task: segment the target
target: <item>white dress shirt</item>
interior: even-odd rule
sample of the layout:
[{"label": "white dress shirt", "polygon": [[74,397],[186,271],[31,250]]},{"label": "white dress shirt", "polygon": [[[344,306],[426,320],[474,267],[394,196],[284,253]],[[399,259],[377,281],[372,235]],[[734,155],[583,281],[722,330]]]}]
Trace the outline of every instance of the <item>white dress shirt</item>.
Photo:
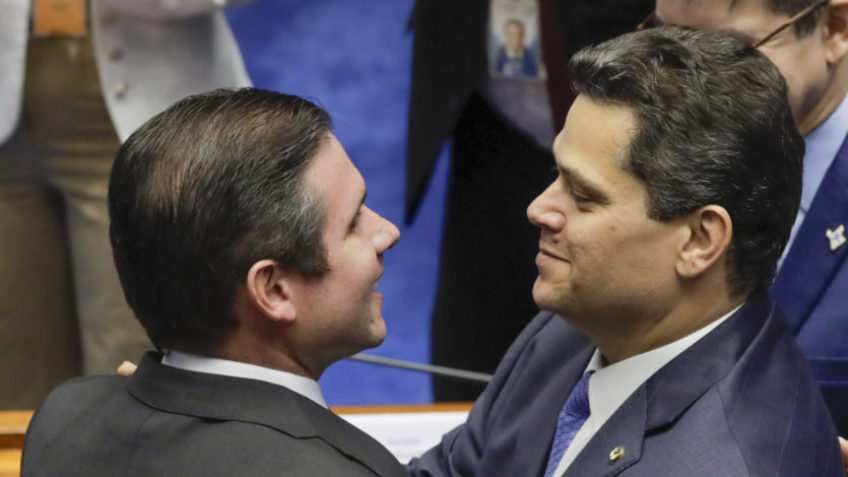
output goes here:
[{"label": "white dress shirt", "polygon": [[310,378],[283,371],[246,363],[191,354],[174,350],[165,352],[161,364],[189,371],[258,380],[284,387],[305,397],[325,408],[329,407],[325,402],[318,382]]},{"label": "white dress shirt", "polygon": [[596,348],[584,372],[594,371],[589,383],[589,400],[591,413],[570,444],[559,463],[553,476],[561,477],[586,445],[601,427],[627,399],[635,391],[656,372],[723,322],[741,307],[737,307],[725,315],[694,332],[678,340],[663,346],[610,365],[604,366],[601,354]]},{"label": "white dress shirt", "polygon": [[848,94],[840,104],[826,120],[805,137],[805,153],[803,167],[803,182],[800,208],[792,229],[790,237],[779,263],[779,267],[785,258],[810,207],[827,171],[833,162],[841,146],[848,135]]}]

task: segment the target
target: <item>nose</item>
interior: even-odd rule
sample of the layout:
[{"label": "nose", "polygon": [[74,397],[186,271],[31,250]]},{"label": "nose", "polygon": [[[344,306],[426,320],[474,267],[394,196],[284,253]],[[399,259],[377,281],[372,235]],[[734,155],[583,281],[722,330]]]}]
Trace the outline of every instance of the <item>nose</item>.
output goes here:
[{"label": "nose", "polygon": [[529,221],[535,226],[548,229],[555,233],[561,231],[565,224],[565,217],[561,210],[556,207],[555,192],[557,182],[554,182],[530,203],[527,209],[527,216]]},{"label": "nose", "polygon": [[393,247],[397,242],[400,236],[400,230],[391,222],[370,209],[367,210],[371,213],[374,214],[377,220],[377,226],[375,231],[372,236],[371,240],[374,247],[378,254],[381,254],[385,251]]}]

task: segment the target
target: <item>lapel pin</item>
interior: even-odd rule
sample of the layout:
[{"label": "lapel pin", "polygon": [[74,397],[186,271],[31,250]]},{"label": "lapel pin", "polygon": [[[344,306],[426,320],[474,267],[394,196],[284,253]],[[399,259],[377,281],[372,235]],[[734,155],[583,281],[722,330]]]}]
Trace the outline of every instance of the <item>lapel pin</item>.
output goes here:
[{"label": "lapel pin", "polygon": [[613,448],[609,455],[609,460],[607,464],[612,465],[625,455],[626,450],[624,446],[617,446]]},{"label": "lapel pin", "polygon": [[844,225],[839,225],[835,230],[827,229],[826,231],[826,235],[830,243],[830,248],[833,252],[847,242],[844,234],[845,230]]}]

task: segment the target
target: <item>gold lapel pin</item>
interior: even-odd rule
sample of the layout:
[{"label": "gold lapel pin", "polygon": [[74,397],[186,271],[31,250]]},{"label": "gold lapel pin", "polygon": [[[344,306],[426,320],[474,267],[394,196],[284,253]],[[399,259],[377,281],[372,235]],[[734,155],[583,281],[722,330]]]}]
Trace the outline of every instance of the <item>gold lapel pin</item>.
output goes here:
[{"label": "gold lapel pin", "polygon": [[826,235],[830,243],[830,248],[833,252],[847,242],[844,234],[845,230],[845,226],[840,224],[837,228],[833,230],[829,229],[826,230]]},{"label": "gold lapel pin", "polygon": [[612,449],[609,455],[609,462],[608,460],[609,465],[612,465],[625,455],[626,450],[624,446],[617,446]]}]

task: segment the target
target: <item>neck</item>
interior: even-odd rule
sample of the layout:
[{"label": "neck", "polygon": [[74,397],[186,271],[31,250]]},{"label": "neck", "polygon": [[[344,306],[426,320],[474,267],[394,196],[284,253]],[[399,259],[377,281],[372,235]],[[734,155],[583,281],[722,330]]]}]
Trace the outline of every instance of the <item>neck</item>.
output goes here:
[{"label": "neck", "polygon": [[325,369],[312,369],[295,357],[293,353],[289,352],[284,344],[270,343],[264,339],[240,329],[233,333],[230,338],[211,356],[217,358],[231,360],[283,371],[310,378],[317,381]]},{"label": "neck", "polygon": [[827,119],[841,103],[846,94],[848,94],[848,60],[843,60],[834,66],[833,75],[828,85],[825,90],[821,100],[806,114],[799,121],[798,126],[802,135],[807,135]]},{"label": "neck", "polygon": [[610,325],[600,326],[593,330],[585,330],[607,361],[612,364],[665,345],[680,339],[717,320],[744,302],[746,297],[730,298],[723,274],[713,273],[711,277],[701,277],[711,283],[687,283],[679,290],[679,294],[670,305],[664,309],[658,308],[648,311],[641,316],[617,320]]}]

